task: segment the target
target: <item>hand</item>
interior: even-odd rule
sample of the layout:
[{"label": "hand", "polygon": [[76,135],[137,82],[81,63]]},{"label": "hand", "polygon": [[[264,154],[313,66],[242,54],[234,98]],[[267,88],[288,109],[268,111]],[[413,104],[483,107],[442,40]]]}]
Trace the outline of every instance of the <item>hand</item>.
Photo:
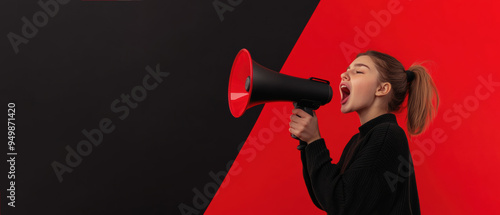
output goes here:
[{"label": "hand", "polygon": [[289,132],[293,134],[301,140],[308,144],[313,142],[321,138],[319,131],[317,118],[315,113],[314,116],[312,116],[303,110],[296,108],[292,110],[292,114],[290,118],[291,120],[289,124],[290,128],[289,127]]}]

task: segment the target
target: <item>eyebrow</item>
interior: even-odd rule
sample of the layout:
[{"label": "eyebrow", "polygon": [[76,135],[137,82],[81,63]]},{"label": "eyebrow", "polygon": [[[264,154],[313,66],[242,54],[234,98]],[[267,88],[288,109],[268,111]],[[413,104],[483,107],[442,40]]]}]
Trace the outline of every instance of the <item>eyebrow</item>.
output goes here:
[{"label": "eyebrow", "polygon": [[[366,65],[361,63],[357,63],[353,66],[357,67],[355,66],[363,66],[368,68],[369,69],[371,68]],[[350,69],[350,67],[349,65],[347,69]]]}]

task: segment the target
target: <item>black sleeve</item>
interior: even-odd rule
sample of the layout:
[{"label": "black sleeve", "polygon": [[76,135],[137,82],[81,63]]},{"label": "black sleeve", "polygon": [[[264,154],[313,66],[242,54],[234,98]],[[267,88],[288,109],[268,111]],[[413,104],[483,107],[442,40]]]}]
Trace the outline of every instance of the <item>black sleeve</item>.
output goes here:
[{"label": "black sleeve", "polygon": [[[311,185],[311,180],[309,174],[307,162],[306,150],[302,150],[301,153],[301,157],[303,168],[303,177],[309,194],[314,204],[320,209],[326,211],[326,209],[319,203]],[[358,134],[355,134],[346,145],[342,153],[342,155],[338,163],[336,164],[331,164],[332,158],[331,160],[330,156],[328,152],[328,158],[330,158],[328,161],[331,167],[330,169],[331,169],[337,172],[336,174],[340,173],[340,169],[343,163],[343,160],[349,148],[352,144],[358,137]],[[321,138],[309,144],[320,144],[325,145],[325,142],[323,138]],[[300,145],[308,146],[306,145],[308,145],[305,141],[300,141]]]},{"label": "black sleeve", "polygon": [[[319,209],[324,210],[317,200],[312,188],[311,185],[309,174],[307,170],[307,162],[306,157],[305,150],[301,150],[300,155],[301,153],[301,159],[303,167],[303,175],[304,179],[307,189],[312,201]],[[300,144],[302,145],[306,145],[308,144],[300,140]]]},{"label": "black sleeve", "polygon": [[318,208],[328,212],[331,207],[331,199],[335,186],[338,182],[340,171],[340,167],[336,164],[332,164],[330,154],[325,144],[324,139],[320,139],[309,144],[303,152],[304,176],[309,193]]},{"label": "black sleeve", "polygon": [[389,214],[391,211],[391,198],[395,197],[395,193],[390,190],[387,182],[384,177],[384,172],[388,171],[397,172],[398,163],[397,158],[400,152],[392,146],[401,145],[400,134],[395,134],[390,131],[389,126],[381,126],[371,136],[366,144],[360,147],[348,169],[342,174],[340,174],[340,166],[331,163],[330,155],[323,140],[314,142],[308,145],[305,149],[305,156],[307,171],[309,178],[309,185],[308,190],[311,189],[315,197],[318,204],[329,214]]}]

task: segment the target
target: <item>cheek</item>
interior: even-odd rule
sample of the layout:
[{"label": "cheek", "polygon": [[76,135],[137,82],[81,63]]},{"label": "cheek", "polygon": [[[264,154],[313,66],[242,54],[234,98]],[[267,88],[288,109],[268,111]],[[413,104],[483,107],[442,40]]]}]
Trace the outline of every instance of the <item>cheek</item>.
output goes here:
[{"label": "cheek", "polygon": [[376,89],[376,84],[372,82],[366,81],[361,82],[355,83],[357,84],[352,86],[355,87],[355,91],[356,96],[362,97],[365,98],[374,97]]}]

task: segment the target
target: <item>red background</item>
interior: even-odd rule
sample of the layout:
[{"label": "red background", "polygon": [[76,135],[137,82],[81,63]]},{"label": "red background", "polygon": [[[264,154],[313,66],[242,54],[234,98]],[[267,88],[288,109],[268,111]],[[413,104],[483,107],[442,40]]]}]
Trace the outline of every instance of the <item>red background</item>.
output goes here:
[{"label": "red background", "polygon": [[[497,195],[499,190],[497,165],[500,160],[500,138],[497,134],[499,114],[496,107],[500,97],[500,75],[497,64],[498,36],[500,20],[498,3],[491,1],[452,2],[423,0],[341,1],[323,0],[318,6],[283,67],[281,73],[307,78],[312,76],[330,80],[335,93],[332,102],[317,111],[322,135],[326,140],[333,162],[337,162],[348,139],[357,132],[359,121],[355,113],[344,114],[340,113],[338,86],[340,75],[354,58],[354,54],[347,55],[342,52],[341,43],[348,44],[356,48],[355,52],[370,50],[376,50],[390,54],[400,60],[407,69],[413,62],[424,61],[434,79],[439,91],[441,102],[437,116],[427,131],[410,142],[415,166],[418,189],[422,214],[477,214],[494,213],[500,201]],[[325,214],[314,206],[308,195],[303,179],[299,152],[294,147],[299,143],[289,137],[288,122],[292,107],[291,103],[267,103],[248,138],[205,214]],[[390,13],[390,21],[384,22],[370,14],[371,10],[377,13]],[[398,113],[399,125],[405,128],[405,113]],[[356,27],[366,34],[365,41],[360,40]]]}]

